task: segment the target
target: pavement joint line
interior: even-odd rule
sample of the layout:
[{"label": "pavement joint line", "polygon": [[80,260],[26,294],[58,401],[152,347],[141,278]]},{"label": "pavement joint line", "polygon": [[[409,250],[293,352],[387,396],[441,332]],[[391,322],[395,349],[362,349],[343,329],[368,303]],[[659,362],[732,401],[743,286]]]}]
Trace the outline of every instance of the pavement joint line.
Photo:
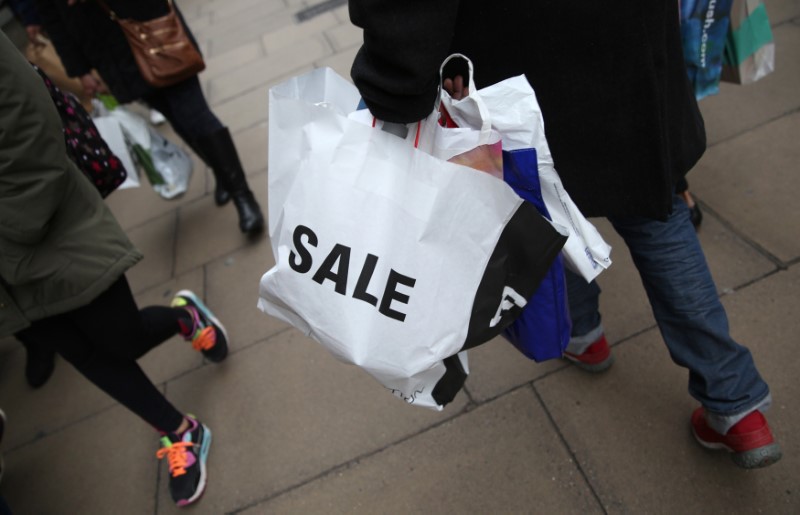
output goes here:
[{"label": "pavement joint line", "polygon": [[576,454],[565,437],[540,393],[534,384],[530,383],[530,387],[551,424],[554,431],[560,440],[564,448],[570,457],[573,465],[584,480],[587,487],[589,489],[597,504],[604,514],[608,515],[608,511],[604,505],[600,496],[582,465]]},{"label": "pavement joint line", "polygon": [[331,476],[337,472],[349,469],[363,461],[390,449],[455,420],[471,411],[465,407],[446,418],[408,435],[402,437],[381,447],[354,457],[346,461],[328,468],[313,476],[308,477],[293,485],[288,486],[265,497],[257,499],[236,508],[225,514],[234,515],[246,510],[271,501],[301,488],[307,485]]},{"label": "pavement joint line", "polygon": [[748,133],[759,129],[780,119],[794,114],[800,112],[800,105],[773,117],[757,123],[749,127],[706,146],[706,150],[710,149],[722,144],[727,143]]},{"label": "pavement joint line", "polygon": [[[740,230],[733,224],[707,204],[698,198],[697,202],[701,207],[703,212],[711,214],[721,225],[744,243],[760,254],[774,264],[778,268],[783,270],[787,269],[786,264],[779,258],[773,254],[763,246]],[[800,108],[796,110],[800,111]]]},{"label": "pavement joint line", "polygon": [[320,15],[333,10],[347,3],[347,0],[325,0],[317,4],[305,8],[295,14],[295,19],[301,23]]},{"label": "pavement joint line", "polygon": [[49,431],[39,430],[32,439],[22,442],[10,448],[2,450],[4,455],[8,455],[18,451],[28,446],[33,445],[45,439],[60,433],[70,428],[75,425],[82,423],[98,416],[121,405],[115,401],[110,405],[83,416],[80,418],[66,423],[56,427]]},{"label": "pavement joint line", "polygon": [[[177,257],[179,249],[178,246],[178,231],[180,226],[181,212],[180,208],[175,210],[175,215],[173,220],[172,235],[172,248],[171,255],[170,278],[174,278],[175,276],[177,265]],[[203,278],[205,282],[205,276]]]}]

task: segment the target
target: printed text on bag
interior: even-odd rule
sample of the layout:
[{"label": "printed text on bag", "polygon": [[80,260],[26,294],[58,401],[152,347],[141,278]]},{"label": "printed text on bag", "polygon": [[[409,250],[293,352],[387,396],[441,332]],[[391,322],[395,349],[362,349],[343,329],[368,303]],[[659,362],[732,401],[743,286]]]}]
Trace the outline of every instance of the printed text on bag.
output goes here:
[{"label": "printed text on bag", "polygon": [[[416,279],[401,274],[392,269],[388,274],[380,304],[376,297],[367,291],[380,257],[372,254],[367,254],[358,277],[352,297],[377,307],[380,313],[390,318],[403,322],[407,315],[392,308],[392,301],[408,304],[410,296],[397,290],[399,286],[414,287]],[[321,285],[327,280],[334,282],[334,290],[341,295],[347,295],[347,288],[350,265],[351,248],[345,245],[336,243],[313,275],[311,279]],[[308,227],[298,224],[293,233],[293,242],[296,250],[291,251],[289,257],[289,266],[295,271],[302,274],[309,272],[313,265],[312,255],[306,244],[316,248],[318,244],[318,236]]]}]

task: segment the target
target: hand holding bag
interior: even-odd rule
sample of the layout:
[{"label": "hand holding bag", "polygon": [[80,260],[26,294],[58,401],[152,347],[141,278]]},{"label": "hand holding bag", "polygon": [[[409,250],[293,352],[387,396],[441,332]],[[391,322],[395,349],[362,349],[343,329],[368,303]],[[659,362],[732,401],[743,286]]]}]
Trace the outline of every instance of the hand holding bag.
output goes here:
[{"label": "hand holding bag", "polygon": [[[425,133],[407,140],[348,118],[360,101],[357,88],[328,68],[320,68],[270,89],[269,142],[269,234],[276,265],[261,278],[258,308],[297,327],[345,362],[360,366],[398,398],[415,405],[441,410],[459,391],[468,373],[465,350],[499,335],[519,314],[562,247],[565,238],[528,203],[523,202],[508,185],[484,173],[434,157],[413,147],[413,140],[425,141]],[[434,110],[426,121],[435,124],[439,114]]]},{"label": "hand holding bag", "polygon": [[197,74],[205,69],[205,63],[200,53],[188,36],[181,21],[177,15],[172,0],[166,0],[170,11],[164,16],[144,21],[119,18],[103,0],[97,0],[98,3],[121,28],[129,44],[137,64],[144,80],[156,87],[165,87],[182,81]]},{"label": "hand holding bag", "polygon": [[80,102],[87,112],[91,112],[92,108],[91,96],[86,93],[79,79],[68,76],[60,59],[51,41],[43,36],[39,35],[37,39],[37,44],[29,43],[25,50],[25,55],[28,61],[37,66],[64,92],[74,95]]}]

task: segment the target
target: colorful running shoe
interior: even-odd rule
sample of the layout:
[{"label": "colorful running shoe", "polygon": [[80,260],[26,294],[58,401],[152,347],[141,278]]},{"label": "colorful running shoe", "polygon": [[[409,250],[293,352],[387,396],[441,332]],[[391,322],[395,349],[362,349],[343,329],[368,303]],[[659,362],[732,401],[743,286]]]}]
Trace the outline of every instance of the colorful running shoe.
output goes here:
[{"label": "colorful running shoe", "polygon": [[187,341],[191,341],[194,349],[202,352],[205,357],[213,362],[221,362],[228,355],[228,340],[226,331],[223,325],[194,293],[188,290],[180,290],[172,300],[171,306],[184,308],[189,312],[192,318],[192,327],[188,328],[188,332],[184,337]]},{"label": "colorful running shoe", "polygon": [[170,473],[169,488],[172,499],[178,507],[183,507],[193,503],[198,500],[205,490],[207,479],[206,463],[212,436],[209,428],[191,416],[186,417],[192,426],[180,435],[173,433],[168,433],[161,438],[162,448],[157,451],[156,456],[160,459],[167,458]]}]

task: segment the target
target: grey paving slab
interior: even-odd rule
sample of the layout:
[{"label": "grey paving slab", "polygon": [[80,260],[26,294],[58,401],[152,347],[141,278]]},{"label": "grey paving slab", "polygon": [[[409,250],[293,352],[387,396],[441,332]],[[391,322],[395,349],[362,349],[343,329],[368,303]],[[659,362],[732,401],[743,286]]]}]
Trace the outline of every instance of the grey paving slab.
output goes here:
[{"label": "grey paving slab", "polygon": [[[289,24],[276,30],[265,33],[261,39],[264,47],[269,54],[274,54],[286,49],[287,47],[295,45],[309,39],[313,39],[333,28],[342,25],[332,12],[327,12],[302,23]],[[334,44],[334,50],[338,50]]]},{"label": "grey paving slab", "polygon": [[248,246],[214,261],[206,265],[207,289],[206,301],[226,327],[229,335],[231,349],[239,349],[268,338],[290,327],[289,325],[263,313],[257,309],[260,279],[263,274],[275,264],[269,244],[266,240],[257,244]]},{"label": "grey paving slab", "polygon": [[773,25],[784,23],[795,18],[800,17],[800,0],[767,0],[765,4],[771,24]]},{"label": "grey paving slab", "polygon": [[257,88],[235,98],[219,103],[212,103],[213,108],[219,119],[226,125],[227,125],[232,133],[237,133],[242,130],[247,128],[266,123],[268,119],[268,88]]},{"label": "grey paving slab", "polygon": [[169,280],[173,276],[175,263],[175,247],[177,224],[177,219],[175,211],[170,211],[148,222],[131,229],[125,231],[131,241],[144,255],[143,259],[126,272],[132,292],[138,292]]},{"label": "grey paving slab", "polygon": [[232,49],[227,52],[205,59],[206,64],[206,68],[200,77],[204,82],[219,76],[229,73],[250,63],[264,56],[264,49],[262,44],[258,41],[253,41]]},{"label": "grey paving slab", "polygon": [[800,112],[785,116],[708,150],[690,180],[691,188],[716,212],[745,236],[782,261],[787,262],[800,256],[800,240],[792,235],[800,234],[800,203],[797,196],[800,191],[800,146],[797,141],[800,130]]},{"label": "grey paving slab", "polygon": [[[57,356],[54,373],[48,382],[40,388],[35,390],[28,385],[24,375],[25,352],[21,345],[15,343],[11,351],[0,354],[0,406],[6,414],[9,420],[3,437],[2,448],[7,451],[34,442],[40,437],[54,432],[107,409],[114,404],[113,400],[85,379],[68,363]],[[3,481],[2,492],[8,491]]]},{"label": "grey paving slab", "polygon": [[[266,237],[262,234],[251,237],[240,232],[238,226],[238,215],[232,202],[222,206],[216,206],[212,197],[207,196],[191,204],[182,207],[178,216],[178,224],[176,250],[175,273],[182,273],[218,257],[225,255],[244,246],[258,244]],[[262,208],[263,212],[267,213],[266,173],[251,174],[248,182]]]},{"label": "grey paving slab", "polygon": [[[391,396],[382,386],[360,369],[336,361],[330,353],[295,330],[291,330],[231,355],[224,363],[213,367],[205,367],[168,384],[167,389],[170,399],[201,417],[210,426],[215,438],[209,460],[211,482],[202,502],[195,509],[195,513],[223,513],[260,501],[287,489],[312,480],[323,472],[390,446],[457,415],[465,405],[465,396],[459,395],[454,403],[441,412],[410,406]],[[169,506],[164,490],[159,493],[159,514],[178,511]]]},{"label": "grey paving slab", "polygon": [[498,337],[467,352],[468,354],[470,373],[464,386],[475,402],[481,403],[507,393],[521,386],[569,365],[560,360],[551,360],[539,363],[529,359],[521,353],[502,337]]},{"label": "grey paving slab", "polygon": [[702,99],[699,104],[705,120],[709,144],[713,145],[796,109],[800,108],[800,24],[787,23],[775,28],[773,32],[776,46],[776,68],[774,72],[755,83],[744,86],[725,83],[720,84],[720,94]]},{"label": "grey paving slab", "polygon": [[199,34],[200,38],[209,41],[210,50],[208,55],[213,56],[224,53],[244,44],[260,40],[263,34],[295,23],[294,10],[281,10],[275,11],[266,11],[254,10],[244,11],[213,24]]},{"label": "grey paving slab", "polygon": [[315,62],[315,67],[329,67],[336,71],[340,75],[350,80],[350,73],[351,67],[357,52],[361,44],[357,44]]},{"label": "grey paving slab", "polygon": [[[158,438],[154,431],[123,408],[116,407],[40,440],[33,446],[27,446],[5,454],[5,472],[3,478],[3,493],[14,514],[99,514],[108,513],[137,515],[154,512],[157,462],[155,455]],[[115,464],[125,464],[117,473]],[[9,418],[10,427],[17,421]]]},{"label": "grey paving slab", "polygon": [[[732,333],[740,342],[750,347],[761,374],[770,385],[775,402],[774,407],[770,412],[770,422],[780,437],[786,455],[791,458],[784,467],[788,470],[800,460],[800,440],[794,428],[800,427],[800,384],[797,380],[796,372],[800,367],[800,359],[793,344],[800,333],[800,303],[797,293],[800,289],[800,265],[794,265],[787,270],[779,272],[732,295],[724,297],[730,320]],[[800,507],[800,496],[796,505]]]},{"label": "grey paving slab", "polygon": [[278,53],[273,54],[253,62],[248,67],[239,69],[212,79],[208,81],[208,98],[210,102],[214,103],[229,99],[237,95],[258,87],[266,85],[280,77],[288,74],[295,75],[299,69],[333,53],[327,41],[322,36],[315,36],[302,40]]},{"label": "grey paving slab", "polygon": [[[767,255],[749,241],[743,238],[738,234],[735,220],[720,219],[716,213],[705,209],[701,226],[698,235],[707,260],[719,294],[727,294],[739,287],[775,271],[778,267]],[[693,189],[693,194],[700,202],[704,202],[705,189],[696,194]],[[694,182],[690,176],[690,181],[694,189]],[[698,170],[698,174],[703,173]]]},{"label": "grey paving slab", "polygon": [[784,327],[787,335],[798,331],[796,290],[800,276],[795,269],[773,276],[725,298],[734,337],[748,343],[763,375],[772,382],[773,395],[781,401],[768,413],[773,431],[785,450],[784,460],[770,469],[747,472],[735,467],[726,454],[707,451],[694,442],[689,429],[689,415],[697,403],[686,392],[687,373],[671,363],[657,331],[652,330],[615,347],[616,363],[608,373],[598,376],[586,374],[574,369],[549,376],[534,383],[546,406],[609,513],[795,513],[800,505],[794,471],[797,467],[797,438],[789,428],[797,423],[797,381],[790,381],[795,362],[794,349],[765,340],[759,335],[773,334],[778,326]]},{"label": "grey paving slab", "polygon": [[454,513],[603,513],[596,500],[538,401],[529,388],[524,388],[342,469],[337,469],[318,480],[244,511],[248,514],[267,513],[398,513],[450,514]]},{"label": "grey paving slab", "polygon": [[268,159],[268,128],[266,124],[260,124],[235,133],[234,136],[243,166],[247,173],[260,172],[266,170]]},{"label": "grey paving slab", "polygon": [[325,31],[325,36],[330,40],[335,51],[341,51],[357,45],[360,46],[363,41],[363,33],[362,29],[351,24],[349,21],[340,24],[330,29]]}]

